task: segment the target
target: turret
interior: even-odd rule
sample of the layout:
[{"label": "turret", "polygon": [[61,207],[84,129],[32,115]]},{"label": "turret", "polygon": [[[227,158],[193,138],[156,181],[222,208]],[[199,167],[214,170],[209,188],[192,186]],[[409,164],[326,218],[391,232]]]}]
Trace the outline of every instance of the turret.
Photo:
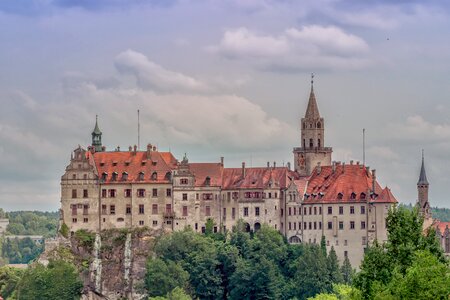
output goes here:
[{"label": "turret", "polygon": [[420,211],[425,218],[431,218],[431,211],[428,196],[429,187],[429,183],[427,179],[424,160],[424,152],[422,149],[422,163],[418,182],[417,183],[418,197],[417,204],[420,210]]},{"label": "turret", "polygon": [[95,127],[92,133],[92,146],[95,150],[95,152],[100,152],[104,151],[104,148],[102,146],[102,133],[99,128],[98,123],[98,117],[96,114],[96,120]]}]

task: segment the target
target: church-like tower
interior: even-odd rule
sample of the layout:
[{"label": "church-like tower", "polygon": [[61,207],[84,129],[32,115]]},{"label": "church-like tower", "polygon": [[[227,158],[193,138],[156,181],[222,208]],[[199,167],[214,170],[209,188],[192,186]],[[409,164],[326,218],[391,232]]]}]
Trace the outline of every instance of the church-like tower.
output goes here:
[{"label": "church-like tower", "polygon": [[92,147],[94,147],[95,151],[95,152],[99,152],[103,151],[102,142],[102,133],[99,128],[98,123],[98,116],[96,116],[96,121],[94,130],[92,133]]},{"label": "church-like tower", "polygon": [[305,176],[310,175],[314,168],[320,163],[322,166],[331,165],[331,161],[332,147],[324,147],[325,142],[325,128],[324,119],[320,115],[315,95],[314,93],[313,82],[314,74],[311,77],[311,89],[308,104],[304,118],[301,119],[301,147],[297,147],[293,149],[294,157],[294,163],[295,169],[300,175]]},{"label": "church-like tower", "polygon": [[418,193],[418,197],[417,204],[419,208],[421,213],[424,217],[426,219],[432,218],[431,217],[431,210],[428,197],[429,185],[426,174],[424,160],[424,154],[422,150],[422,162],[419,179],[417,185]]}]

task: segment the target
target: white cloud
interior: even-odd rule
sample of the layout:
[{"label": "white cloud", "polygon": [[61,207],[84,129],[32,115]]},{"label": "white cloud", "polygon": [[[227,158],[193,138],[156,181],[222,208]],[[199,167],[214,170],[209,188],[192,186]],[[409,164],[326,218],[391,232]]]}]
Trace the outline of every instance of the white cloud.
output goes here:
[{"label": "white cloud", "polygon": [[446,143],[450,143],[450,124],[445,123],[439,124],[435,124],[426,120],[420,115],[414,115],[409,117],[402,123],[393,123],[388,125],[388,131],[391,137],[402,140],[421,141],[425,142]]},{"label": "white cloud", "polygon": [[120,53],[115,60],[115,65],[118,71],[123,74],[131,74],[135,76],[139,87],[146,89],[152,89],[161,92],[192,91],[194,92],[207,91],[208,87],[203,83],[193,78],[178,72],[168,70],[151,61],[144,55],[138,52],[130,50]]},{"label": "white cloud", "polygon": [[244,27],[233,30],[227,30],[218,45],[206,48],[211,52],[217,53],[227,58],[250,61],[263,68],[275,70],[293,70],[317,68],[326,69],[352,69],[364,67],[370,63],[368,44],[360,37],[350,34],[335,26],[324,26],[313,25],[300,28],[289,28],[277,36],[258,34]]}]

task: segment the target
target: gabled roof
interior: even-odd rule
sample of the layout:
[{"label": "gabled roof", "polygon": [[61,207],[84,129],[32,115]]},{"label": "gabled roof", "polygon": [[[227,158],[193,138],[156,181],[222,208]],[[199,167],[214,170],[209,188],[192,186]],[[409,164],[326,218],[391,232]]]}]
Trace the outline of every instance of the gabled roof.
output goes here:
[{"label": "gabled roof", "polygon": [[223,176],[223,189],[263,189],[271,187],[276,188],[286,188],[290,182],[290,178],[294,179],[299,178],[297,174],[289,170],[285,167],[278,167],[274,168],[270,167],[260,167],[256,168],[245,168],[245,177],[242,176],[242,168],[225,168]]},{"label": "gabled roof", "polygon": [[[163,183],[169,182],[166,178],[166,174],[176,168],[176,161],[171,153],[165,152],[152,151],[148,157],[147,152],[143,151],[132,152],[128,151],[122,152],[117,151],[115,152],[96,152],[92,155],[99,177],[101,177],[103,173],[107,173],[107,179],[104,183],[112,183],[112,173],[118,173],[117,182],[123,182],[122,175],[125,171],[128,174],[126,182]],[[157,180],[151,180],[151,176],[155,171],[157,174]],[[144,174],[144,180],[140,181],[138,176],[142,171]]]},{"label": "gabled roof", "polygon": [[382,189],[378,182],[375,182],[375,195],[374,200],[370,198],[372,191],[372,173],[367,171],[365,167],[361,165],[350,165],[336,164],[334,172],[332,166],[324,166],[320,168],[320,174],[317,167],[312,173],[307,185],[306,194],[311,195],[318,195],[315,197],[305,197],[304,202],[309,203],[357,202],[366,201],[384,203],[396,203],[397,201],[388,188]]}]

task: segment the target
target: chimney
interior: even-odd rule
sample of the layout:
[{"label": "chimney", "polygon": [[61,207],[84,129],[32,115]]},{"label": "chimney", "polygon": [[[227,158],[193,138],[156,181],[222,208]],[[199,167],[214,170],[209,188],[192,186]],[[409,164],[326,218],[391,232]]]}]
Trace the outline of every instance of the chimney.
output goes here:
[{"label": "chimney", "polygon": [[274,170],[276,167],[276,162],[274,160],[273,165]]},{"label": "chimney", "polygon": [[105,152],[106,150],[106,146],[102,146],[102,152]]},{"label": "chimney", "polygon": [[345,162],[342,162],[342,173],[346,172],[345,171]]},{"label": "chimney", "polygon": [[224,166],[224,157],[222,157],[224,156],[220,157],[220,161],[222,166]]},{"label": "chimney", "polygon": [[128,149],[129,152],[133,151],[132,150],[132,146],[130,145]]},{"label": "chimney", "polygon": [[376,171],[374,168],[372,171],[372,189],[373,193],[375,193],[376,181]]},{"label": "chimney", "polygon": [[134,145],[133,150],[133,154],[135,155],[137,151],[137,145]]},{"label": "chimney", "polygon": [[370,171],[370,167],[368,166],[366,166],[366,171],[367,177],[369,175]]},{"label": "chimney", "polygon": [[289,162],[287,162],[287,169],[290,170],[291,170],[291,163]]},{"label": "chimney", "polygon": [[148,160],[149,159],[151,158],[152,146],[153,145],[149,144],[147,146],[147,150],[146,154]]},{"label": "chimney", "polygon": [[320,175],[321,171],[321,162],[317,162],[317,175]]},{"label": "chimney", "polygon": [[90,154],[93,154],[95,153],[95,147],[91,146],[90,145],[88,150],[92,153]]},{"label": "chimney", "polygon": [[270,168],[270,163],[271,162],[267,161],[267,168]]},{"label": "chimney", "polygon": [[355,161],[351,160],[350,161],[350,165],[353,165],[353,162]]},{"label": "chimney", "polygon": [[246,172],[245,166],[245,162],[242,162],[242,177],[245,178]]},{"label": "chimney", "polygon": [[332,171],[334,174],[336,170],[336,166],[337,162],[335,161],[334,161],[332,163]]},{"label": "chimney", "polygon": [[120,146],[118,146],[117,149],[118,152],[120,152]]}]

